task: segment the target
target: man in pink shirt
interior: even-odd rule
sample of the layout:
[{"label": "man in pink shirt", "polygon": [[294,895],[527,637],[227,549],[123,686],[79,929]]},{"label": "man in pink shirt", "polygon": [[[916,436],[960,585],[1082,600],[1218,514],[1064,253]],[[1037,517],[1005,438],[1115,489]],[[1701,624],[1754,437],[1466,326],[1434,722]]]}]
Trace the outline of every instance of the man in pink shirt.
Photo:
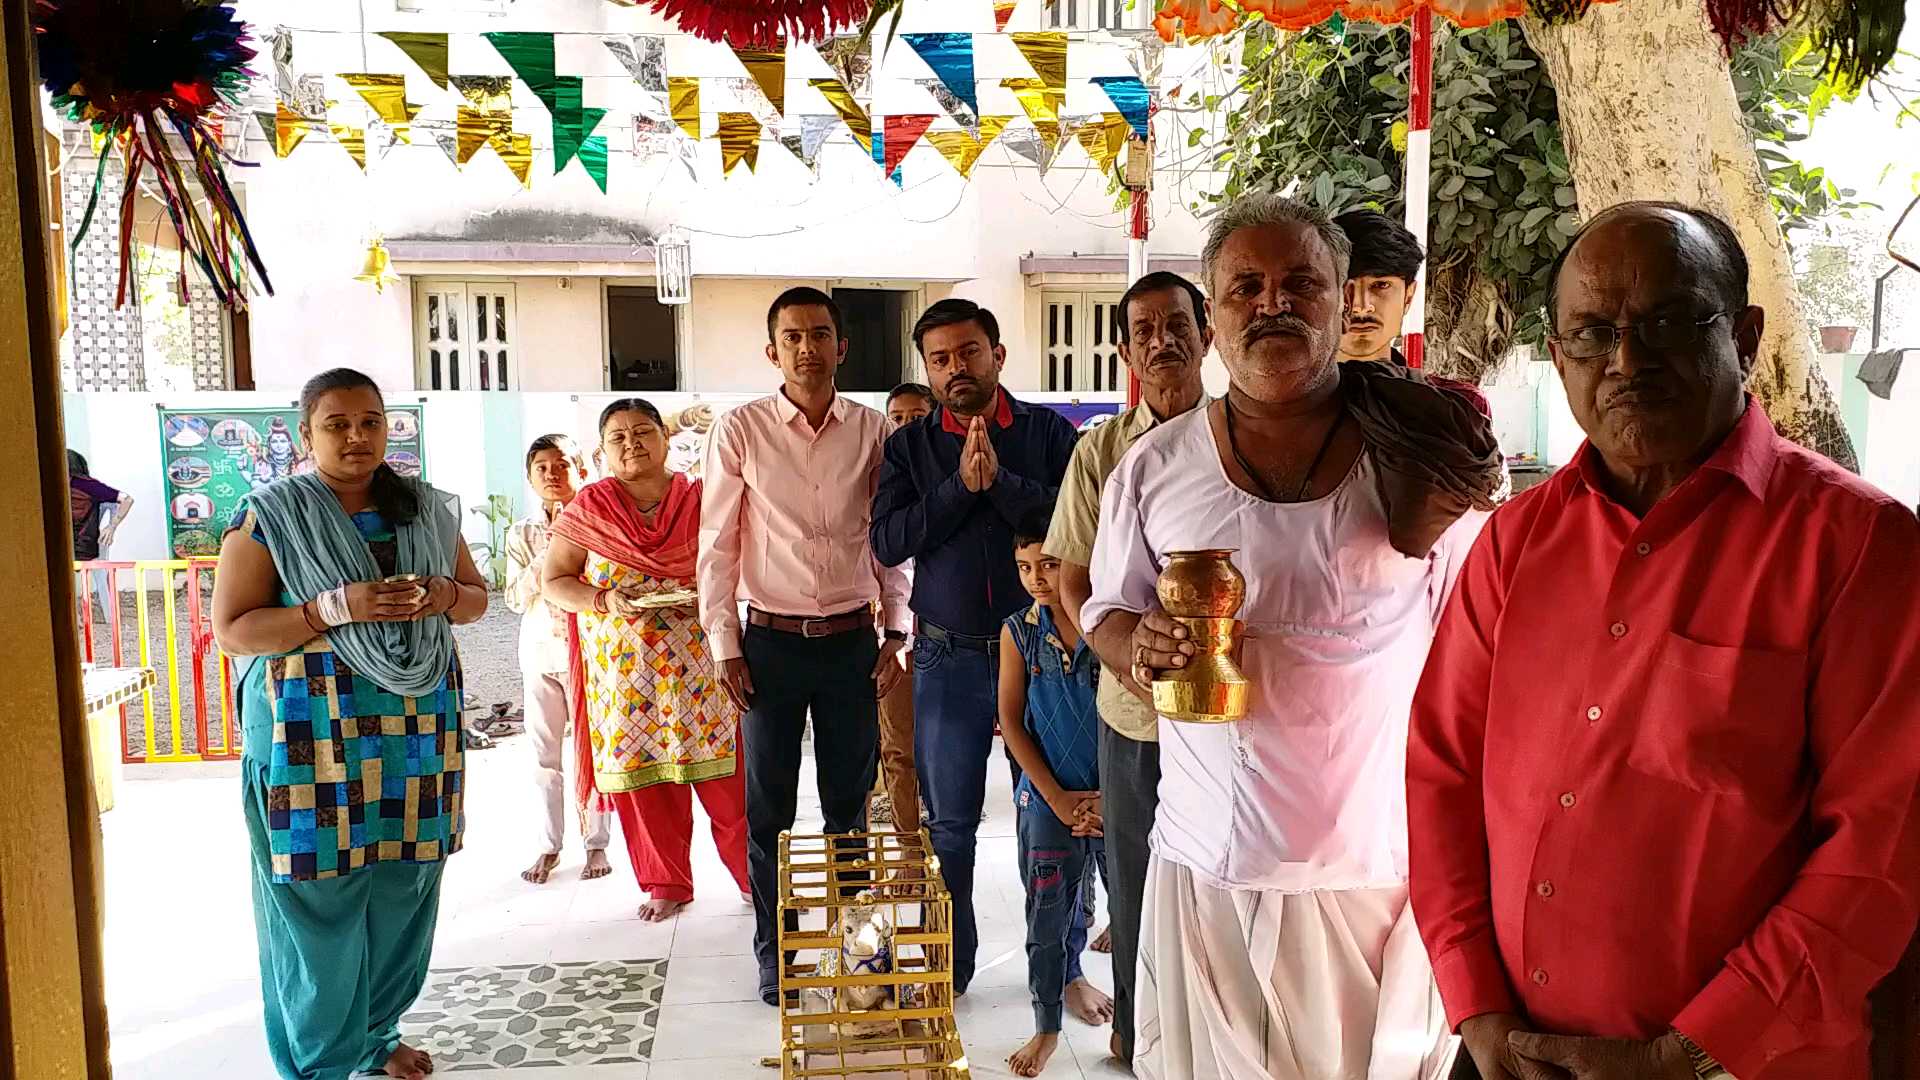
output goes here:
[{"label": "man in pink shirt", "polygon": [[[778,1003],[776,848],[778,835],[794,826],[802,734],[812,714],[817,776],[825,832],[842,833],[865,828],[866,797],[875,780],[879,702],[904,674],[898,658],[911,625],[906,575],[876,562],[868,544],[870,513],[889,422],[882,413],[837,396],[834,374],[848,353],[840,312],[828,294],[801,286],[782,293],[769,308],[767,357],[784,376],[781,391],[724,413],[713,432],[705,461],[698,577],[701,615],[728,694],[743,711],[742,736],[760,994],[769,1005]],[[885,643],[876,639],[871,607],[879,602]],[[743,629],[739,603],[748,607]]]}]

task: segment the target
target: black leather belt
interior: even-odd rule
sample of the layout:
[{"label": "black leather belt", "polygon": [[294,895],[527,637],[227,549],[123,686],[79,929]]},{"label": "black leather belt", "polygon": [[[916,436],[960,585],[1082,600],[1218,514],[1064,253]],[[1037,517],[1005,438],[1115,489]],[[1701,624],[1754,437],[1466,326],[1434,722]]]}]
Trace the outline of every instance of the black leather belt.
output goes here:
[{"label": "black leather belt", "polygon": [[790,616],[768,613],[752,607],[748,607],[748,622],[753,625],[810,639],[830,637],[864,627],[870,632],[875,628],[870,606],[863,606],[857,609],[836,615],[813,617]]},{"label": "black leather belt", "polygon": [[998,637],[986,637],[953,632],[925,620],[920,620],[917,627],[918,635],[929,640],[949,645],[950,647],[990,654],[997,654],[999,643]]}]

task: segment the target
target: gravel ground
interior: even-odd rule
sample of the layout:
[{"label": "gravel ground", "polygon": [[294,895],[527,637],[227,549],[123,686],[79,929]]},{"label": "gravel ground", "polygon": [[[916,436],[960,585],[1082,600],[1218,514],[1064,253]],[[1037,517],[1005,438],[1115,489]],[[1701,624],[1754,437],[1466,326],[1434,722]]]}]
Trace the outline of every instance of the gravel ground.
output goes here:
[{"label": "gravel ground", "polygon": [[[479,623],[456,629],[456,639],[465,670],[469,705],[481,716],[495,702],[510,702],[516,710],[520,705],[521,681],[518,660],[518,616],[508,609],[499,593],[492,594],[487,614]],[[167,666],[168,641],[165,599],[154,576],[147,597],[149,663],[159,680],[152,695],[156,754],[173,752]],[[192,682],[193,634],[184,585],[178,585],[175,598],[174,643],[178,659],[181,708],[181,751],[197,752]],[[121,595],[121,643],[118,664],[113,657],[111,633],[104,614],[93,619],[93,659],[98,666],[138,666],[141,661],[137,601],[132,592]],[[209,707],[210,744],[219,747],[220,664],[210,648],[203,661],[202,694]],[[127,752],[138,757],[146,744],[144,707],[138,700],[126,707]]]}]

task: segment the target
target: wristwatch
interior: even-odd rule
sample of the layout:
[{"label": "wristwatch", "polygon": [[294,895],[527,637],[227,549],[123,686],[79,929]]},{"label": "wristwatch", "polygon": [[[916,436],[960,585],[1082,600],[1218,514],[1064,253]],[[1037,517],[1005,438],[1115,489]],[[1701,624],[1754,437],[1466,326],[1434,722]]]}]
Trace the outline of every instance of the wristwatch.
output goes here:
[{"label": "wristwatch", "polygon": [[885,639],[891,641],[906,642],[909,636],[903,631],[895,629],[886,629],[884,632]]},{"label": "wristwatch", "polygon": [[1674,1029],[1672,1033],[1679,1042],[1688,1055],[1698,1080],[1734,1080],[1733,1076],[1713,1057],[1684,1033]]}]

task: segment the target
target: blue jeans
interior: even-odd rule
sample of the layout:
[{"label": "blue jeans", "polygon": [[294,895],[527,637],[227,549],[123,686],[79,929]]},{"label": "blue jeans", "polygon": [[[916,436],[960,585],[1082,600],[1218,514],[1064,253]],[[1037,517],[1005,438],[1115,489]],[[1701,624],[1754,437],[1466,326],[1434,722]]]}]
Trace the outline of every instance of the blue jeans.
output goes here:
[{"label": "blue jeans", "polygon": [[1023,791],[1017,811],[1021,871],[1024,883],[1030,991],[1037,1033],[1056,1033],[1061,1030],[1064,988],[1082,976],[1081,956],[1089,939],[1084,907],[1094,867],[1105,862],[1101,839],[1075,837],[1037,794]]},{"label": "blue jeans", "polygon": [[931,639],[923,633],[914,645],[915,760],[922,796],[928,806],[930,836],[953,907],[954,949],[954,985],[956,993],[965,993],[975,970],[978,936],[973,901],[977,832],[984,803],[985,783],[997,712],[998,664],[997,639],[976,639],[982,650]]}]

